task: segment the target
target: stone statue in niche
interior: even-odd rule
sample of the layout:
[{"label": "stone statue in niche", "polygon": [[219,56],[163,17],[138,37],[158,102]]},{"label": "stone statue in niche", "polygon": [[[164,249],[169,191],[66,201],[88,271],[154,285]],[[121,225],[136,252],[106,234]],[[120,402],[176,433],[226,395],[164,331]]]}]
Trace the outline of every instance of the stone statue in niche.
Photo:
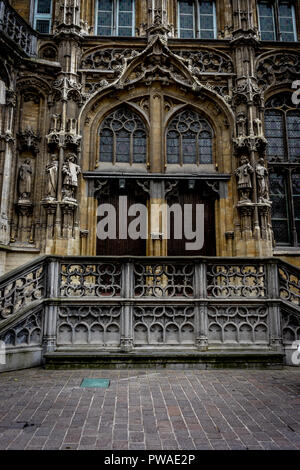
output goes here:
[{"label": "stone statue in niche", "polygon": [[250,194],[252,189],[252,175],[254,171],[248,160],[247,156],[242,156],[240,160],[240,166],[236,169],[235,174],[237,178],[238,189],[239,195],[239,202],[251,202],[250,198]]},{"label": "stone statue in niche", "polygon": [[241,137],[246,135],[246,124],[247,120],[245,114],[241,112],[237,116],[237,123],[238,137]]},{"label": "stone statue in niche", "polygon": [[32,174],[33,172],[30,159],[26,159],[24,163],[20,166],[18,174],[17,186],[19,202],[24,201],[30,201],[31,194],[32,180]]},{"label": "stone statue in niche", "polygon": [[46,198],[49,199],[56,199],[57,195],[57,191],[58,171],[58,162],[57,157],[54,153],[54,155],[51,155],[51,162],[46,168],[47,181],[46,186]]},{"label": "stone statue in niche", "polygon": [[63,200],[68,200],[76,203],[76,194],[78,186],[78,176],[81,172],[80,166],[76,164],[77,158],[75,154],[69,154],[66,158],[62,170],[63,175],[63,179],[62,190]]},{"label": "stone statue in niche", "polygon": [[258,200],[260,204],[261,203],[269,202],[268,185],[268,171],[264,165],[264,159],[260,158],[255,168],[257,180]]}]

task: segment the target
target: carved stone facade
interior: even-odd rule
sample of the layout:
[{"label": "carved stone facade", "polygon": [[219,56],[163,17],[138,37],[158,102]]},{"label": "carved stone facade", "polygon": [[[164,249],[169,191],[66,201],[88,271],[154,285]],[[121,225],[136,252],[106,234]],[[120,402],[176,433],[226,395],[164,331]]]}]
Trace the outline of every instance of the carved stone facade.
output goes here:
[{"label": "carved stone facade", "polygon": [[[97,206],[113,197],[113,193],[130,194],[138,201],[143,198],[149,206],[170,200],[177,203],[185,190],[188,202],[199,197],[212,202],[209,208],[213,250],[200,253],[206,255],[247,257],[279,255],[300,266],[300,248],[276,246],[271,223],[272,199],[270,190],[267,145],[264,121],[265,102],[280,92],[293,92],[292,83],[300,79],[300,50],[297,42],[284,43],[260,41],[255,0],[216,1],[217,30],[215,39],[181,39],[178,27],[178,2],[174,0],[143,0],[136,2],[134,28],[135,36],[98,36],[96,31],[95,2],[84,0],[53,0],[53,13],[50,34],[40,34],[34,31],[33,1],[1,0],[0,5],[0,28],[3,33],[0,42],[0,82],[5,88],[5,99],[0,102],[0,264],[2,273],[42,254],[95,256],[97,252]],[[106,124],[112,115],[116,116],[120,110],[136,124],[131,134],[131,155],[128,161],[122,157],[121,145],[114,150],[109,142],[121,142],[121,132]],[[133,249],[134,254],[164,256],[169,255],[170,243],[164,238],[162,226],[151,220],[148,227],[149,236],[144,248]],[[189,161],[187,138],[200,123],[202,132],[211,132],[204,151],[200,144],[197,159]],[[178,342],[184,341],[184,327],[176,324],[176,308],[173,312],[164,311],[160,326],[160,335],[173,335],[164,322],[172,316]],[[185,111],[196,117],[185,135],[176,117]],[[218,341],[224,341],[227,325],[218,321],[218,314],[211,311],[209,315],[218,331]],[[156,334],[150,324],[148,331],[137,330],[140,341],[153,342]],[[254,309],[239,315],[258,320],[265,314]],[[182,149],[177,161],[171,161],[172,152],[179,141]],[[183,313],[186,328],[193,328],[192,315],[187,311]],[[257,331],[245,327],[251,338],[256,334],[263,336],[264,326]],[[300,32],[299,10],[296,3],[295,15],[297,28]],[[105,341],[105,326],[99,324],[99,329]],[[145,313],[136,310],[135,322]],[[5,14],[12,25],[10,29],[4,22]],[[16,32],[18,28],[24,32],[22,41]],[[122,120],[122,128],[126,135],[126,118]],[[188,255],[178,247],[177,255]],[[114,155],[109,163],[109,151]],[[154,320],[157,314],[154,310],[151,314]],[[113,248],[107,254],[114,255]]]}]

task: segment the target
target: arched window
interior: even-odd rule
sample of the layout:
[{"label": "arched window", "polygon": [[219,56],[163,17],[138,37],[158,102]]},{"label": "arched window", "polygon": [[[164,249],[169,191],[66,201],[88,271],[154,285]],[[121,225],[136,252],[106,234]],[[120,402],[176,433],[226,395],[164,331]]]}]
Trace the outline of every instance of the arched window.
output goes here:
[{"label": "arched window", "polygon": [[217,37],[217,30],[216,13],[215,2],[211,0],[178,0],[178,34],[180,38],[193,38],[212,39]]},{"label": "arched window", "polygon": [[124,107],[116,110],[107,116],[100,127],[100,162],[121,163],[146,163],[147,153],[147,133],[145,125],[140,117],[130,109]]},{"label": "arched window", "polygon": [[283,93],[268,100],[266,104],[265,119],[265,131],[268,142],[267,154],[269,163],[270,177],[270,197],[272,201],[272,222],[274,234],[277,245],[283,245],[298,246],[300,241],[300,110],[296,109],[292,102],[290,93]]},{"label": "arched window", "polygon": [[184,110],[175,117],[170,123],[167,130],[167,163],[172,164],[197,164],[212,164],[212,140],[213,132],[208,122],[202,118],[200,114],[192,110]]}]

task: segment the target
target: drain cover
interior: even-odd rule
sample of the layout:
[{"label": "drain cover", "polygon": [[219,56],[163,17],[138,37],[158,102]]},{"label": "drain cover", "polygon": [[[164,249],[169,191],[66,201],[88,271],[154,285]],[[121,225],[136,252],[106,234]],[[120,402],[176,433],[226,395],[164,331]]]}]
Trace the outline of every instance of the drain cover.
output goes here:
[{"label": "drain cover", "polygon": [[85,378],[84,380],[83,378],[81,385],[79,385],[83,388],[108,388],[110,383],[110,380],[108,379],[101,379]]}]

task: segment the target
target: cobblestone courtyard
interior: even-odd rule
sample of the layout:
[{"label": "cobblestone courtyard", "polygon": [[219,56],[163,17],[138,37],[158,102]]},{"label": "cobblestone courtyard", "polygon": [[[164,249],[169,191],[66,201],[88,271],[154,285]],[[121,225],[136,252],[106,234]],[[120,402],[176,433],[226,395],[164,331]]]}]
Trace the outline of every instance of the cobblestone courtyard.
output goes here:
[{"label": "cobblestone courtyard", "polygon": [[[0,374],[0,449],[96,449],[165,450],[225,449],[300,449],[300,368],[269,371],[237,370],[212,370],[208,371],[188,370],[90,370],[48,371],[38,368]],[[110,388],[79,388],[83,378],[110,378]]]}]

